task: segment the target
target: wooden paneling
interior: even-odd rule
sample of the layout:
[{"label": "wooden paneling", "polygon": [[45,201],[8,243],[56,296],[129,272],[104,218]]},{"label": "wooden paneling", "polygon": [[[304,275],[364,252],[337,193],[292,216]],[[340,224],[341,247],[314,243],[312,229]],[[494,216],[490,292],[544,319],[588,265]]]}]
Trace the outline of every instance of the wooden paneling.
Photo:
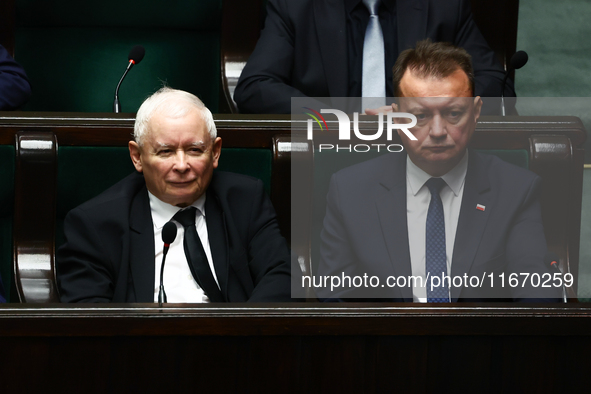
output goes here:
[{"label": "wooden paneling", "polygon": [[[268,305],[190,305],[170,304],[161,310],[153,304],[119,305],[30,305],[0,305],[0,348],[8,361],[0,370],[3,388],[17,392],[44,392],[50,389],[62,392],[139,392],[204,390],[210,392],[332,392],[432,392],[441,388],[481,392],[557,392],[584,387],[590,379],[584,368],[591,348],[591,308],[577,305],[540,305],[436,306],[410,304]],[[565,369],[555,366],[566,362]]]}]

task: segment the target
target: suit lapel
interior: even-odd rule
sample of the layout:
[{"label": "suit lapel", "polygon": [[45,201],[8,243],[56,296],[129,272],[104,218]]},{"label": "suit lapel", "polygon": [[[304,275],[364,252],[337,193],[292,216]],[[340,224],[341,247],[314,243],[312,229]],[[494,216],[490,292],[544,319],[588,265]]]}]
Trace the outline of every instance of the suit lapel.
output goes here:
[{"label": "suit lapel", "polygon": [[[391,263],[396,276],[410,277],[412,271],[411,269],[409,244],[407,218],[406,197],[406,155],[390,154],[394,158],[387,167],[383,169],[383,175],[377,188],[376,199],[376,204],[384,241],[387,247]],[[402,290],[402,296],[411,301],[413,297],[411,288],[405,286]]]},{"label": "suit lapel", "polygon": [[346,26],[345,8],[342,0],[314,0],[314,19],[317,31],[320,50],[321,59],[329,91],[331,97],[347,97],[348,80]]},{"label": "suit lapel", "polygon": [[417,41],[426,38],[428,9],[428,2],[425,0],[413,0],[409,1],[400,1],[396,3],[397,11],[397,25],[398,49],[399,53],[407,49],[415,47]]},{"label": "suit lapel", "polygon": [[154,262],[155,251],[153,225],[147,190],[145,186],[134,198],[131,203],[130,216],[130,267],[135,293],[136,302],[154,302],[155,267]]},{"label": "suit lapel", "polygon": [[[470,150],[468,167],[461,206],[460,214],[457,227],[452,260],[451,276],[461,276],[465,273],[469,272],[473,262],[484,232],[489,215],[491,210],[490,201],[491,196],[488,175],[483,167],[481,159],[476,152]],[[460,287],[452,287],[451,299],[455,302],[459,296],[461,289]],[[484,211],[477,209],[478,205],[485,206]]]},{"label": "suit lapel", "polygon": [[225,221],[224,214],[222,210],[215,194],[208,189],[205,205],[205,210],[208,234],[211,252],[216,276],[218,280],[224,300],[228,301],[228,258],[227,247]]}]

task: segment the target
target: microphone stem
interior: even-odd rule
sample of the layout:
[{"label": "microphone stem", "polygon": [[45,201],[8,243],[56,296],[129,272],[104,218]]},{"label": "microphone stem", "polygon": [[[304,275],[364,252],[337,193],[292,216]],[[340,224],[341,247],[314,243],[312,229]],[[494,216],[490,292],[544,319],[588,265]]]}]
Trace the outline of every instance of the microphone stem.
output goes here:
[{"label": "microphone stem", "polygon": [[132,67],[134,63],[130,61],[116,88],[115,92],[115,96],[113,106],[113,112],[116,113],[120,113],[121,111],[121,106],[120,104],[118,95],[120,86],[127,74]]},{"label": "microphone stem", "polygon": [[158,297],[159,307],[163,307],[163,303],[167,303],[167,297],[164,289],[163,280],[163,275],[165,263],[166,256],[168,252],[169,248],[169,245],[165,245],[163,251],[163,258],[161,267],[160,280],[159,294]]},{"label": "microphone stem", "polygon": [[[563,303],[568,303],[568,298],[565,283],[563,280],[562,283]],[[562,271],[559,267],[557,263],[552,263],[551,266],[555,272],[560,274],[563,279],[564,276]]]},{"label": "microphone stem", "polygon": [[504,97],[504,93],[507,81],[509,74],[512,69],[510,67],[506,72],[504,77],[502,85],[501,100],[501,113],[503,117],[506,116],[505,103]]}]

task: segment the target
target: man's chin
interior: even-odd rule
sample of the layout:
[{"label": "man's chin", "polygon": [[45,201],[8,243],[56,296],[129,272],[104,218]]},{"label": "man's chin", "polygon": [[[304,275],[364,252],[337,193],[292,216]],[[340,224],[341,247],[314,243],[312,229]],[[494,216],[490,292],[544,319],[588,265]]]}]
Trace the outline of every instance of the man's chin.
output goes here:
[{"label": "man's chin", "polygon": [[436,147],[424,148],[424,152],[426,152],[428,157],[434,160],[440,160],[445,157],[449,158],[449,157],[453,155],[454,146],[440,146],[440,147]]},{"label": "man's chin", "polygon": [[418,161],[422,164],[418,167],[425,166],[430,167],[437,166],[435,167],[444,166],[450,161],[449,155],[443,154],[432,154],[427,157],[423,157]]},{"label": "man's chin", "polygon": [[179,207],[185,207],[190,205],[196,201],[199,198],[200,194],[196,192],[192,191],[193,192],[181,193],[176,193],[168,194],[166,202],[172,205]]},{"label": "man's chin", "polygon": [[415,163],[418,167],[427,173],[432,176],[437,177],[441,176],[448,172],[455,164],[454,158],[449,156],[448,154],[440,154],[436,155],[431,155],[428,157],[424,157],[419,161]]}]

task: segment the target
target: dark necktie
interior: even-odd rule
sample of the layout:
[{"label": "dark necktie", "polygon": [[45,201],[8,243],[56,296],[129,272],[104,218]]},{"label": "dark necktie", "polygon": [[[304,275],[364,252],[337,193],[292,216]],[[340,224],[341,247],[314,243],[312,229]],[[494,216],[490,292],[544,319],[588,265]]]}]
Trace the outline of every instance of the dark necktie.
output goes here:
[{"label": "dark necktie", "polygon": [[[445,227],[443,207],[440,195],[440,191],[446,184],[444,180],[440,178],[432,178],[427,181],[426,185],[431,193],[431,198],[428,210],[426,224],[426,274],[429,278],[427,285],[427,296],[428,302],[449,302],[449,287],[447,281],[442,280],[442,276],[447,276],[446,249]],[[439,281],[434,282],[440,286],[431,286],[431,281],[434,276],[438,277]]]},{"label": "dark necktie", "polygon": [[378,14],[377,13],[381,0],[363,0],[363,4],[367,7],[370,15],[364,38],[362,72],[362,97],[381,98],[380,100],[363,100],[363,111],[365,107],[372,108],[377,108],[384,105],[386,93],[385,88],[386,83],[385,78],[385,58],[383,34]]},{"label": "dark necktie", "polygon": [[174,215],[173,219],[180,223],[185,228],[183,243],[185,254],[189,263],[190,268],[194,278],[205,293],[212,302],[224,302],[223,296],[213,276],[202,244],[196,230],[195,219],[197,208],[193,207],[189,207],[178,212]]}]

